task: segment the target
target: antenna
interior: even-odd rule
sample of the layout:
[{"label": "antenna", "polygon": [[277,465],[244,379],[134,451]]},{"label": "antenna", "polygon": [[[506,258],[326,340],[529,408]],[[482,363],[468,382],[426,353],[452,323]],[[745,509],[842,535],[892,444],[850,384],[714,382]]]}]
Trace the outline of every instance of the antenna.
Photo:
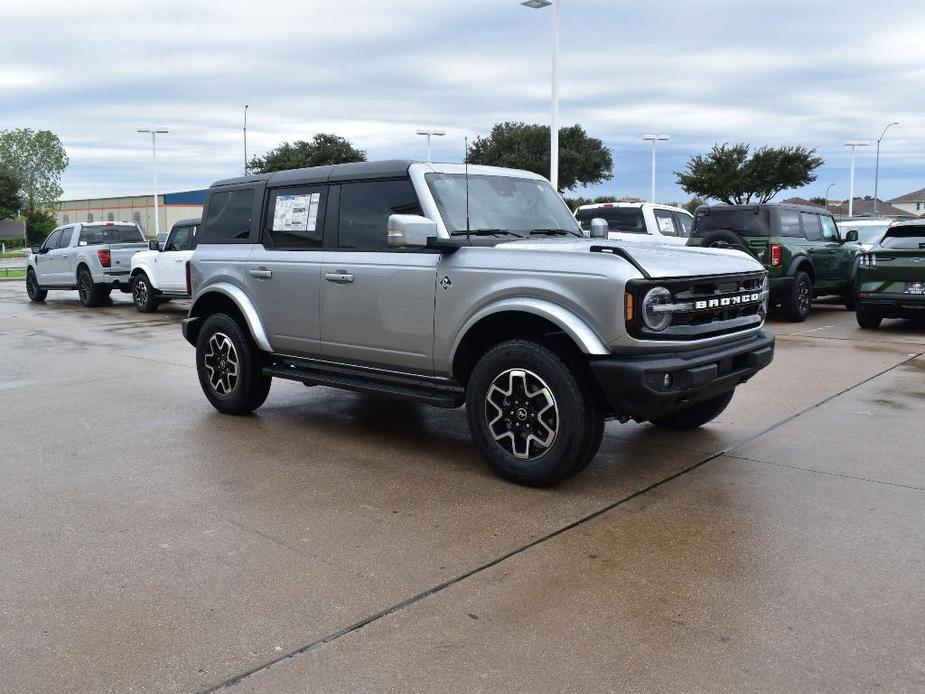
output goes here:
[{"label": "antenna", "polygon": [[468,167],[468,137],[464,137],[465,145],[464,168],[465,175],[466,197],[466,220],[467,242],[468,244],[470,241],[469,235],[470,229],[469,206],[469,190]]}]

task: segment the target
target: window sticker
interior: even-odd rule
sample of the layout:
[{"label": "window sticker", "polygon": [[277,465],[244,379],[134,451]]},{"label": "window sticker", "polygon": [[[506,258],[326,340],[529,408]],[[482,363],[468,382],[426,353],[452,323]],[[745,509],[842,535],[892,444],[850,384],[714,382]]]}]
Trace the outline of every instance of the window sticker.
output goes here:
[{"label": "window sticker", "polygon": [[671,217],[665,217],[659,216],[657,218],[658,228],[661,233],[666,233],[671,234],[675,233],[674,226]]},{"label": "window sticker", "polygon": [[318,211],[320,200],[320,192],[306,195],[281,195],[277,197],[274,215],[273,231],[290,232],[307,232],[316,230]]}]

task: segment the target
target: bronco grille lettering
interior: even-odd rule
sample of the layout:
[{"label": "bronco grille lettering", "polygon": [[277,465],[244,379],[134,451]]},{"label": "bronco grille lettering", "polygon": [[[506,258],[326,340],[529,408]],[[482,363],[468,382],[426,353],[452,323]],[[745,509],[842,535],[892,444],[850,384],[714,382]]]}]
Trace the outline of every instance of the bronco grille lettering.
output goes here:
[{"label": "bronco grille lettering", "polygon": [[695,310],[699,310],[715,308],[721,308],[756,303],[761,300],[761,293],[750,293],[711,299],[695,301],[694,306]]}]

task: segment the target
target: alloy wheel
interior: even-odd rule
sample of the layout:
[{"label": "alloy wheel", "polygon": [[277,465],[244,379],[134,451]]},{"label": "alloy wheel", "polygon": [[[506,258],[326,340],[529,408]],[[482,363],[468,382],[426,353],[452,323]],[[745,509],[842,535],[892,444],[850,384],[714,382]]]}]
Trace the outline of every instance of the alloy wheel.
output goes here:
[{"label": "alloy wheel", "polygon": [[90,286],[91,281],[89,277],[86,273],[82,273],[78,285],[79,298],[82,303],[86,303],[89,299],[91,289]]},{"label": "alloy wheel", "polygon": [[801,315],[809,312],[811,305],[811,288],[808,281],[802,280],[798,288],[798,304]]},{"label": "alloy wheel", "polygon": [[539,458],[551,448],[557,437],[559,425],[559,414],[555,398],[550,387],[535,373],[522,369],[507,369],[494,379],[485,398],[485,417],[491,435],[498,444],[516,458],[523,460],[534,460]]},{"label": "alloy wheel", "polygon": [[226,334],[216,332],[210,337],[204,357],[204,365],[212,388],[217,394],[226,396],[232,393],[237,385],[239,376],[239,366],[238,355],[232,342]]},{"label": "alloy wheel", "polygon": [[148,289],[146,283],[143,279],[138,278],[133,285],[133,298],[137,307],[142,307],[147,303],[148,297]]}]

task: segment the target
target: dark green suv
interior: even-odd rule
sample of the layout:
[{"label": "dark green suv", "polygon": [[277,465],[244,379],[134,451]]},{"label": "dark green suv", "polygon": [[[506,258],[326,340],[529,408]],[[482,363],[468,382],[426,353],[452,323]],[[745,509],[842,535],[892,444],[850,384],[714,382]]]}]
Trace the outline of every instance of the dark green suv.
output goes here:
[{"label": "dark green suv", "polygon": [[759,204],[755,205],[734,205],[702,206],[696,210],[693,227],[687,246],[733,248],[743,250],[758,259],[768,270],[772,303],[780,305],[786,318],[791,321],[803,321],[807,317],[814,296],[839,295],[844,297],[846,307],[853,310],[855,305],[854,287],[860,250],[856,231],[849,232],[843,239],[832,216],[821,208],[786,204]]}]

